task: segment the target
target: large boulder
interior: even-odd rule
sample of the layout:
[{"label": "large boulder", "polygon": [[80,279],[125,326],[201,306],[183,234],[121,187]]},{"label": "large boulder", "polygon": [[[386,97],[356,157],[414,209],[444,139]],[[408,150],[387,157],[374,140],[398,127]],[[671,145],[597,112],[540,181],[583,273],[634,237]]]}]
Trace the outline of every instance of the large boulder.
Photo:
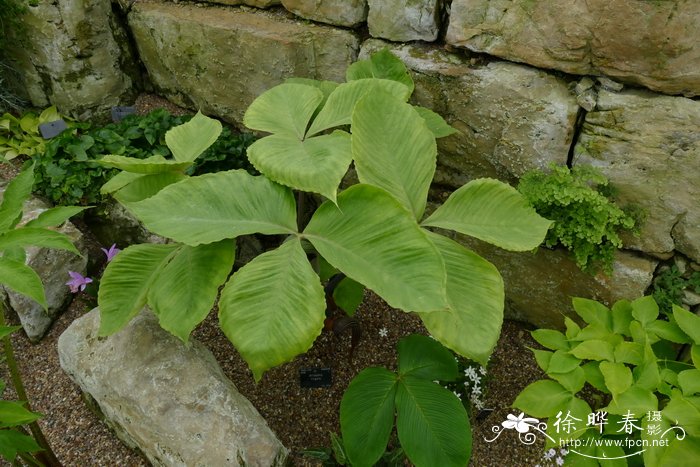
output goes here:
[{"label": "large boulder", "polygon": [[393,41],[410,41],[414,40],[433,41],[438,37],[440,25],[441,1],[437,0],[368,0],[369,5],[368,24],[370,33],[373,37],[387,39]]},{"label": "large boulder", "polygon": [[[51,325],[70,302],[71,294],[66,282],[70,279],[68,271],[78,272],[82,274],[86,273],[88,259],[87,252],[82,233],[69,221],[54,230],[66,235],[81,253],[82,257],[67,251],[40,247],[26,247],[26,264],[34,270],[40,277],[44,286],[49,311],[44,310],[40,304],[23,295],[0,286],[0,301],[5,301],[14,312],[19,316],[20,322],[31,342],[38,342],[45,334]],[[35,197],[31,197],[25,204],[21,225],[36,218],[50,206]],[[0,183],[0,201],[6,186]]]},{"label": "large boulder", "polygon": [[567,82],[540,70],[520,65],[499,61],[482,64],[473,64],[461,55],[447,52],[439,47],[425,44],[393,45],[377,40],[368,40],[362,45],[361,58],[386,46],[407,64],[416,85],[413,101],[442,115],[459,133],[438,140],[439,156],[435,182],[454,189],[475,178],[490,177],[513,182],[526,171],[535,168],[545,168],[551,163],[565,164],[573,137],[578,108],[575,96],[569,91]]},{"label": "large boulder", "polygon": [[342,81],[347,67],[356,57],[359,46],[358,38],[351,31],[313,24],[306,24],[287,18],[284,12],[263,10],[247,11],[240,9],[154,2],[137,2],[129,14],[129,22],[143,62],[153,83],[161,92],[179,105],[201,109],[205,113],[217,115],[233,123],[241,124],[243,114],[252,101],[263,92],[293,76]]},{"label": "large boulder", "polygon": [[283,6],[292,13],[304,18],[334,25],[349,27],[354,27],[364,22],[367,18],[367,0],[282,0]]},{"label": "large boulder", "polygon": [[283,465],[288,453],[255,408],[224,375],[210,351],[193,339],[186,345],[162,329],[153,314],[145,310],[120,332],[106,338],[98,337],[99,309],[95,309],[74,322],[59,338],[58,349],[61,366],[80,387],[93,398],[108,423],[125,443],[140,450],[154,466],[256,466],[265,467]]},{"label": "large boulder", "polygon": [[26,91],[33,105],[41,108],[54,103],[62,113],[83,119],[108,111],[111,107],[132,99],[134,95],[133,83],[136,67],[128,48],[128,39],[112,10],[110,0],[62,0],[58,2],[36,2],[35,6],[30,5],[22,19],[24,30],[17,33],[17,47],[9,47],[8,54],[23,77]]},{"label": "large boulder", "polygon": [[454,0],[451,5],[451,15],[446,37],[448,44],[544,68],[552,68],[575,74],[601,74],[670,94],[700,95],[700,43],[698,36],[700,29],[700,1],[588,0]]},{"label": "large boulder", "polygon": [[575,149],[574,164],[589,164],[600,168],[614,186],[620,204],[640,208],[645,219],[641,227],[641,235],[624,238],[628,247],[661,257],[669,257],[675,248],[696,262],[700,262],[700,152],[700,102],[686,98],[665,96],[639,90],[616,93],[600,89],[596,109],[588,113]]}]

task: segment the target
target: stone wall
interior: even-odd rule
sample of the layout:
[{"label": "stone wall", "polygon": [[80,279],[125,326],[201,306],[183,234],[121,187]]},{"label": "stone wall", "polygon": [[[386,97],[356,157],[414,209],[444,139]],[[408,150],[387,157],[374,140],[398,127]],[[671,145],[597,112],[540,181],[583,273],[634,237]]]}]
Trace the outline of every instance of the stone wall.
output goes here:
[{"label": "stone wall", "polygon": [[[217,0],[198,2],[155,0],[120,0],[110,6],[109,0],[59,0],[50,5],[30,10],[28,22],[36,27],[47,22],[23,56],[29,90],[36,105],[55,102],[63,112],[79,113],[83,109],[99,110],[125,99],[142,79],[171,100],[241,126],[243,112],[258,94],[292,76],[341,81],[349,63],[385,46],[405,61],[416,83],[415,102],[441,113],[459,132],[440,141],[436,191],[448,192],[472,179],[489,175],[514,184],[527,169],[544,168],[550,163],[596,165],[610,178],[622,203],[633,203],[648,215],[639,237],[628,236],[611,277],[582,274],[564,252],[541,249],[535,254],[512,254],[469,243],[498,266],[506,281],[509,315],[540,325],[560,324],[562,313],[570,313],[570,295],[589,296],[608,302],[624,297],[634,298],[644,293],[662,261],[675,260],[700,269],[700,100],[700,2],[693,0],[658,1],[640,0],[309,0]],[[129,36],[146,76],[133,75],[123,37]],[[86,22],[79,27],[56,16],[68,8]],[[57,61],[45,51],[58,42],[71,50]],[[99,76],[104,81],[99,96],[86,92]],[[68,76],[73,69],[86,71]]]}]

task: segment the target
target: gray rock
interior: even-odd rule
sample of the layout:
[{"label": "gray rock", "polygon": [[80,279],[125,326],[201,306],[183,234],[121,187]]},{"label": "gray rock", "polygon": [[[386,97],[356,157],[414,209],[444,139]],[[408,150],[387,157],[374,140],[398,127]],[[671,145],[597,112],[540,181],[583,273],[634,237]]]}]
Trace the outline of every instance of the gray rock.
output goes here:
[{"label": "gray rock", "polygon": [[180,105],[199,109],[204,113],[221,117],[232,123],[241,125],[243,114],[252,101],[263,92],[293,76],[343,81],[346,68],[355,59],[359,46],[357,36],[347,30],[289,20],[284,12],[261,10],[250,11],[221,7],[202,8],[192,4],[154,3],[138,2],[129,15],[129,22],[143,62],[153,83],[161,93]]},{"label": "gray rock", "polygon": [[483,65],[473,65],[460,54],[449,53],[439,47],[425,44],[394,45],[378,40],[368,40],[363,45],[360,57],[365,57],[374,51],[387,47],[407,64],[416,85],[413,103],[430,108],[444,117],[459,133],[438,140],[439,156],[435,182],[456,189],[473,178],[490,177],[512,182],[529,169],[545,168],[551,163],[565,164],[573,136],[578,107],[575,96],[569,90],[566,82],[543,71],[507,62],[493,62]]},{"label": "gray rock", "polygon": [[440,1],[436,0],[368,0],[369,12],[367,19],[370,33],[373,37],[387,39],[393,41],[410,41],[414,40],[433,41],[437,39],[439,31],[440,9]]},{"label": "gray rock", "polygon": [[116,243],[120,248],[124,248],[131,244],[146,243],[165,243],[167,239],[151,232],[129,211],[114,199],[99,207],[99,210],[92,210],[86,220],[91,230],[102,245],[108,246]]},{"label": "gray rock", "polygon": [[587,113],[580,137],[575,149],[575,164],[589,164],[600,168],[617,191],[617,198],[621,205],[630,205],[641,209],[646,217],[639,236],[629,236],[624,239],[627,247],[661,257],[668,257],[675,248],[695,261],[700,261],[700,184],[700,131],[700,102],[681,97],[664,96],[642,91],[627,91],[617,94],[600,89],[596,111]]},{"label": "gray rock", "polygon": [[605,75],[624,82],[642,85],[660,92],[692,96],[700,94],[700,44],[697,33],[700,29],[700,1],[558,0],[453,0],[446,42],[451,45],[545,68],[551,68],[574,74],[589,75]]},{"label": "gray rock", "polygon": [[617,92],[621,91],[624,87],[623,83],[619,83],[608,78],[604,76],[601,76],[596,78],[599,83],[603,89],[610,91]]},{"label": "gray rock", "polygon": [[[40,304],[25,296],[0,286],[0,300],[5,301],[14,312],[19,316],[20,322],[30,341],[36,343],[43,337],[53,323],[68,304],[72,295],[66,283],[70,278],[68,271],[78,272],[84,275],[86,272],[88,257],[82,234],[72,223],[67,222],[54,230],[66,235],[81,253],[82,257],[63,250],[35,247],[26,248],[26,264],[36,272],[42,280],[48,305],[48,312],[43,309]],[[23,217],[21,223],[25,223],[35,218],[50,206],[35,197],[31,197],[25,204]],[[6,186],[0,184],[0,200]]]},{"label": "gray rock", "polygon": [[80,387],[94,399],[109,424],[126,444],[138,448],[154,466],[282,466],[288,453],[254,407],[223,374],[212,354],[201,344],[191,339],[189,347],[159,327],[156,317],[145,310],[121,331],[107,338],[98,337],[99,309],[95,309],[74,322],[59,338],[58,349],[61,366]]},{"label": "gray rock", "polygon": [[18,36],[17,47],[10,47],[8,53],[15,61],[16,67],[23,76],[27,93],[33,105],[40,107],[55,104],[60,112],[86,120],[95,113],[106,113],[111,107],[132,99],[134,95],[132,73],[136,69],[133,59],[128,51],[126,36],[112,12],[110,0],[63,0],[59,2],[37,2],[38,6],[30,6],[21,21],[26,30]]},{"label": "gray rock", "polygon": [[[203,3],[209,3],[227,5],[233,6],[242,5],[246,5],[255,7],[260,8],[268,8],[275,5],[279,5],[281,3],[280,0],[194,0]],[[177,3],[177,0],[171,0]]]},{"label": "gray rock", "polygon": [[349,27],[354,27],[364,22],[367,18],[367,10],[368,12],[367,0],[282,0],[283,6],[292,13],[304,18],[334,25]]}]

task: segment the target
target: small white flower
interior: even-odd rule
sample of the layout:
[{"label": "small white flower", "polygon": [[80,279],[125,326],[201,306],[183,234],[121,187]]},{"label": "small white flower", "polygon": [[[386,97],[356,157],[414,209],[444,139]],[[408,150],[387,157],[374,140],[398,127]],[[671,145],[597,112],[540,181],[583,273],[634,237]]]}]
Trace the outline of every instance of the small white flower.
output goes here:
[{"label": "small white flower", "polygon": [[477,400],[472,400],[472,402],[475,408],[480,411],[484,409],[484,404],[481,400],[475,399]]},{"label": "small white flower", "polygon": [[486,375],[487,370],[486,369],[484,366],[480,366],[479,369],[480,374],[482,375]]},{"label": "small white flower", "polygon": [[555,449],[551,448],[544,454],[543,458],[547,460],[549,460],[553,458],[556,454],[556,453]]},{"label": "small white flower", "polygon": [[482,392],[480,387],[477,385],[476,385],[472,388],[471,393],[474,395],[481,395]]},{"label": "small white flower", "polygon": [[467,367],[464,371],[465,376],[471,380],[473,381],[477,381],[480,379],[476,373],[473,367]]},{"label": "small white flower", "polygon": [[562,466],[564,463],[564,459],[561,457],[556,457],[555,461],[558,466]]},{"label": "small white flower", "polygon": [[388,330],[384,327],[382,327],[379,331],[380,338],[381,337],[387,337],[388,335]]},{"label": "small white flower", "polygon": [[462,398],[460,394],[458,392],[454,391],[453,392],[453,393],[457,398],[461,400]]},{"label": "small white flower", "polygon": [[567,449],[563,448],[560,451],[561,456],[565,456],[570,452]]}]

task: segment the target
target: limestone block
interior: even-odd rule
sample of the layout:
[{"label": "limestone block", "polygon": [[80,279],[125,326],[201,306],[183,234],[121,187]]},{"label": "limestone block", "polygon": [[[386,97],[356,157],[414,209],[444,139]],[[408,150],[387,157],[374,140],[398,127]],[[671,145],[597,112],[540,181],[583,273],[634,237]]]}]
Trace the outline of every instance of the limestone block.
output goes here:
[{"label": "limestone block", "polygon": [[37,2],[37,6],[29,6],[22,22],[26,29],[18,38],[18,47],[9,48],[8,55],[15,60],[17,68],[23,76],[27,93],[33,105],[40,107],[55,104],[60,112],[84,119],[88,118],[94,113],[106,112],[112,107],[132,98],[134,94],[132,79],[126,71],[136,67],[128,51],[126,35],[119,25],[112,11],[110,0],[63,0],[59,2]]},{"label": "limestone block", "polygon": [[[82,233],[69,221],[54,230],[66,235],[81,253],[82,257],[64,250],[36,247],[26,247],[26,264],[34,270],[42,280],[48,305],[48,313],[35,301],[18,293],[0,286],[0,300],[4,300],[17,315],[29,339],[33,342],[39,341],[49,329],[51,325],[69,302],[71,295],[69,288],[65,284],[70,279],[68,271],[74,271],[85,275],[88,259]],[[21,224],[36,218],[50,206],[35,197],[31,197],[25,204]],[[5,185],[1,185],[0,190],[0,201],[4,192]]]},{"label": "limestone block", "polygon": [[368,0],[369,7],[368,20],[369,31],[373,37],[387,39],[393,41],[410,41],[414,40],[435,41],[438,36],[440,24],[440,0]]},{"label": "limestone block", "polygon": [[293,76],[342,81],[347,67],[356,57],[359,44],[357,37],[350,31],[313,24],[306,24],[288,19],[283,12],[262,10],[250,11],[221,7],[200,7],[190,4],[138,2],[129,15],[129,22],[143,62],[154,85],[165,95],[179,105],[201,109],[204,113],[217,115],[232,123],[241,124],[243,114],[252,101],[263,92]]},{"label": "limestone block", "polygon": [[611,277],[600,274],[593,276],[580,270],[567,250],[540,248],[534,253],[526,252],[510,252],[471,238],[459,235],[457,240],[484,257],[496,266],[504,279],[506,298],[505,317],[527,322],[539,327],[562,328],[564,323],[564,315],[575,317],[571,301],[572,296],[596,299],[609,306],[619,299],[634,299],[642,296],[651,283],[658,262],[637,256],[629,252],[621,251],[617,253]]},{"label": "limestone block", "polygon": [[95,236],[99,240],[100,244],[108,246],[116,243],[120,248],[124,248],[132,244],[145,243],[165,243],[167,239],[151,232],[129,211],[123,206],[114,200],[111,200],[106,203],[97,209],[92,210],[86,214],[86,222]]},{"label": "limestone block", "polygon": [[197,341],[191,340],[187,346],[159,327],[156,317],[145,310],[120,332],[106,338],[98,337],[100,313],[97,308],[73,322],[59,338],[58,350],[61,366],[80,387],[94,399],[109,424],[126,444],[139,449],[154,466],[258,466],[263,467],[283,465],[287,452],[252,404],[238,392],[233,383],[225,377],[210,351]]},{"label": "limestone block", "polygon": [[282,0],[283,6],[292,13],[304,18],[334,25],[349,27],[354,27],[364,22],[367,18],[367,0]]},{"label": "limestone block", "polygon": [[551,162],[565,164],[572,139],[578,108],[575,97],[568,89],[566,82],[543,71],[507,62],[492,62],[485,65],[473,65],[461,55],[449,53],[436,46],[425,44],[393,45],[377,40],[368,40],[363,44],[361,56],[366,57],[372,52],[388,46],[391,51],[404,61],[411,72],[416,85],[412,103],[430,108],[441,115],[458,130],[457,134],[438,140],[438,168],[435,179],[436,183],[455,189],[474,178],[491,177],[511,182],[528,170],[535,168],[544,168]]},{"label": "limestone block", "polygon": [[695,261],[700,261],[700,189],[700,131],[700,102],[681,97],[664,96],[644,91],[626,91],[619,94],[600,89],[596,110],[587,114],[575,151],[574,164],[590,164],[600,168],[618,192],[617,197],[622,205],[629,204],[642,209],[646,217],[639,237],[628,236],[624,241],[628,247],[663,257],[677,249]]},{"label": "limestone block", "polygon": [[194,0],[203,3],[210,3],[228,5],[234,6],[241,5],[246,5],[255,7],[260,8],[267,8],[281,3],[280,0]]},{"label": "limestone block", "polygon": [[630,83],[639,84],[660,92],[693,96],[700,94],[700,42],[698,36],[700,29],[700,1],[588,0],[454,0],[451,5],[451,16],[446,38],[448,44],[544,68],[552,68],[575,74],[602,74]]}]

